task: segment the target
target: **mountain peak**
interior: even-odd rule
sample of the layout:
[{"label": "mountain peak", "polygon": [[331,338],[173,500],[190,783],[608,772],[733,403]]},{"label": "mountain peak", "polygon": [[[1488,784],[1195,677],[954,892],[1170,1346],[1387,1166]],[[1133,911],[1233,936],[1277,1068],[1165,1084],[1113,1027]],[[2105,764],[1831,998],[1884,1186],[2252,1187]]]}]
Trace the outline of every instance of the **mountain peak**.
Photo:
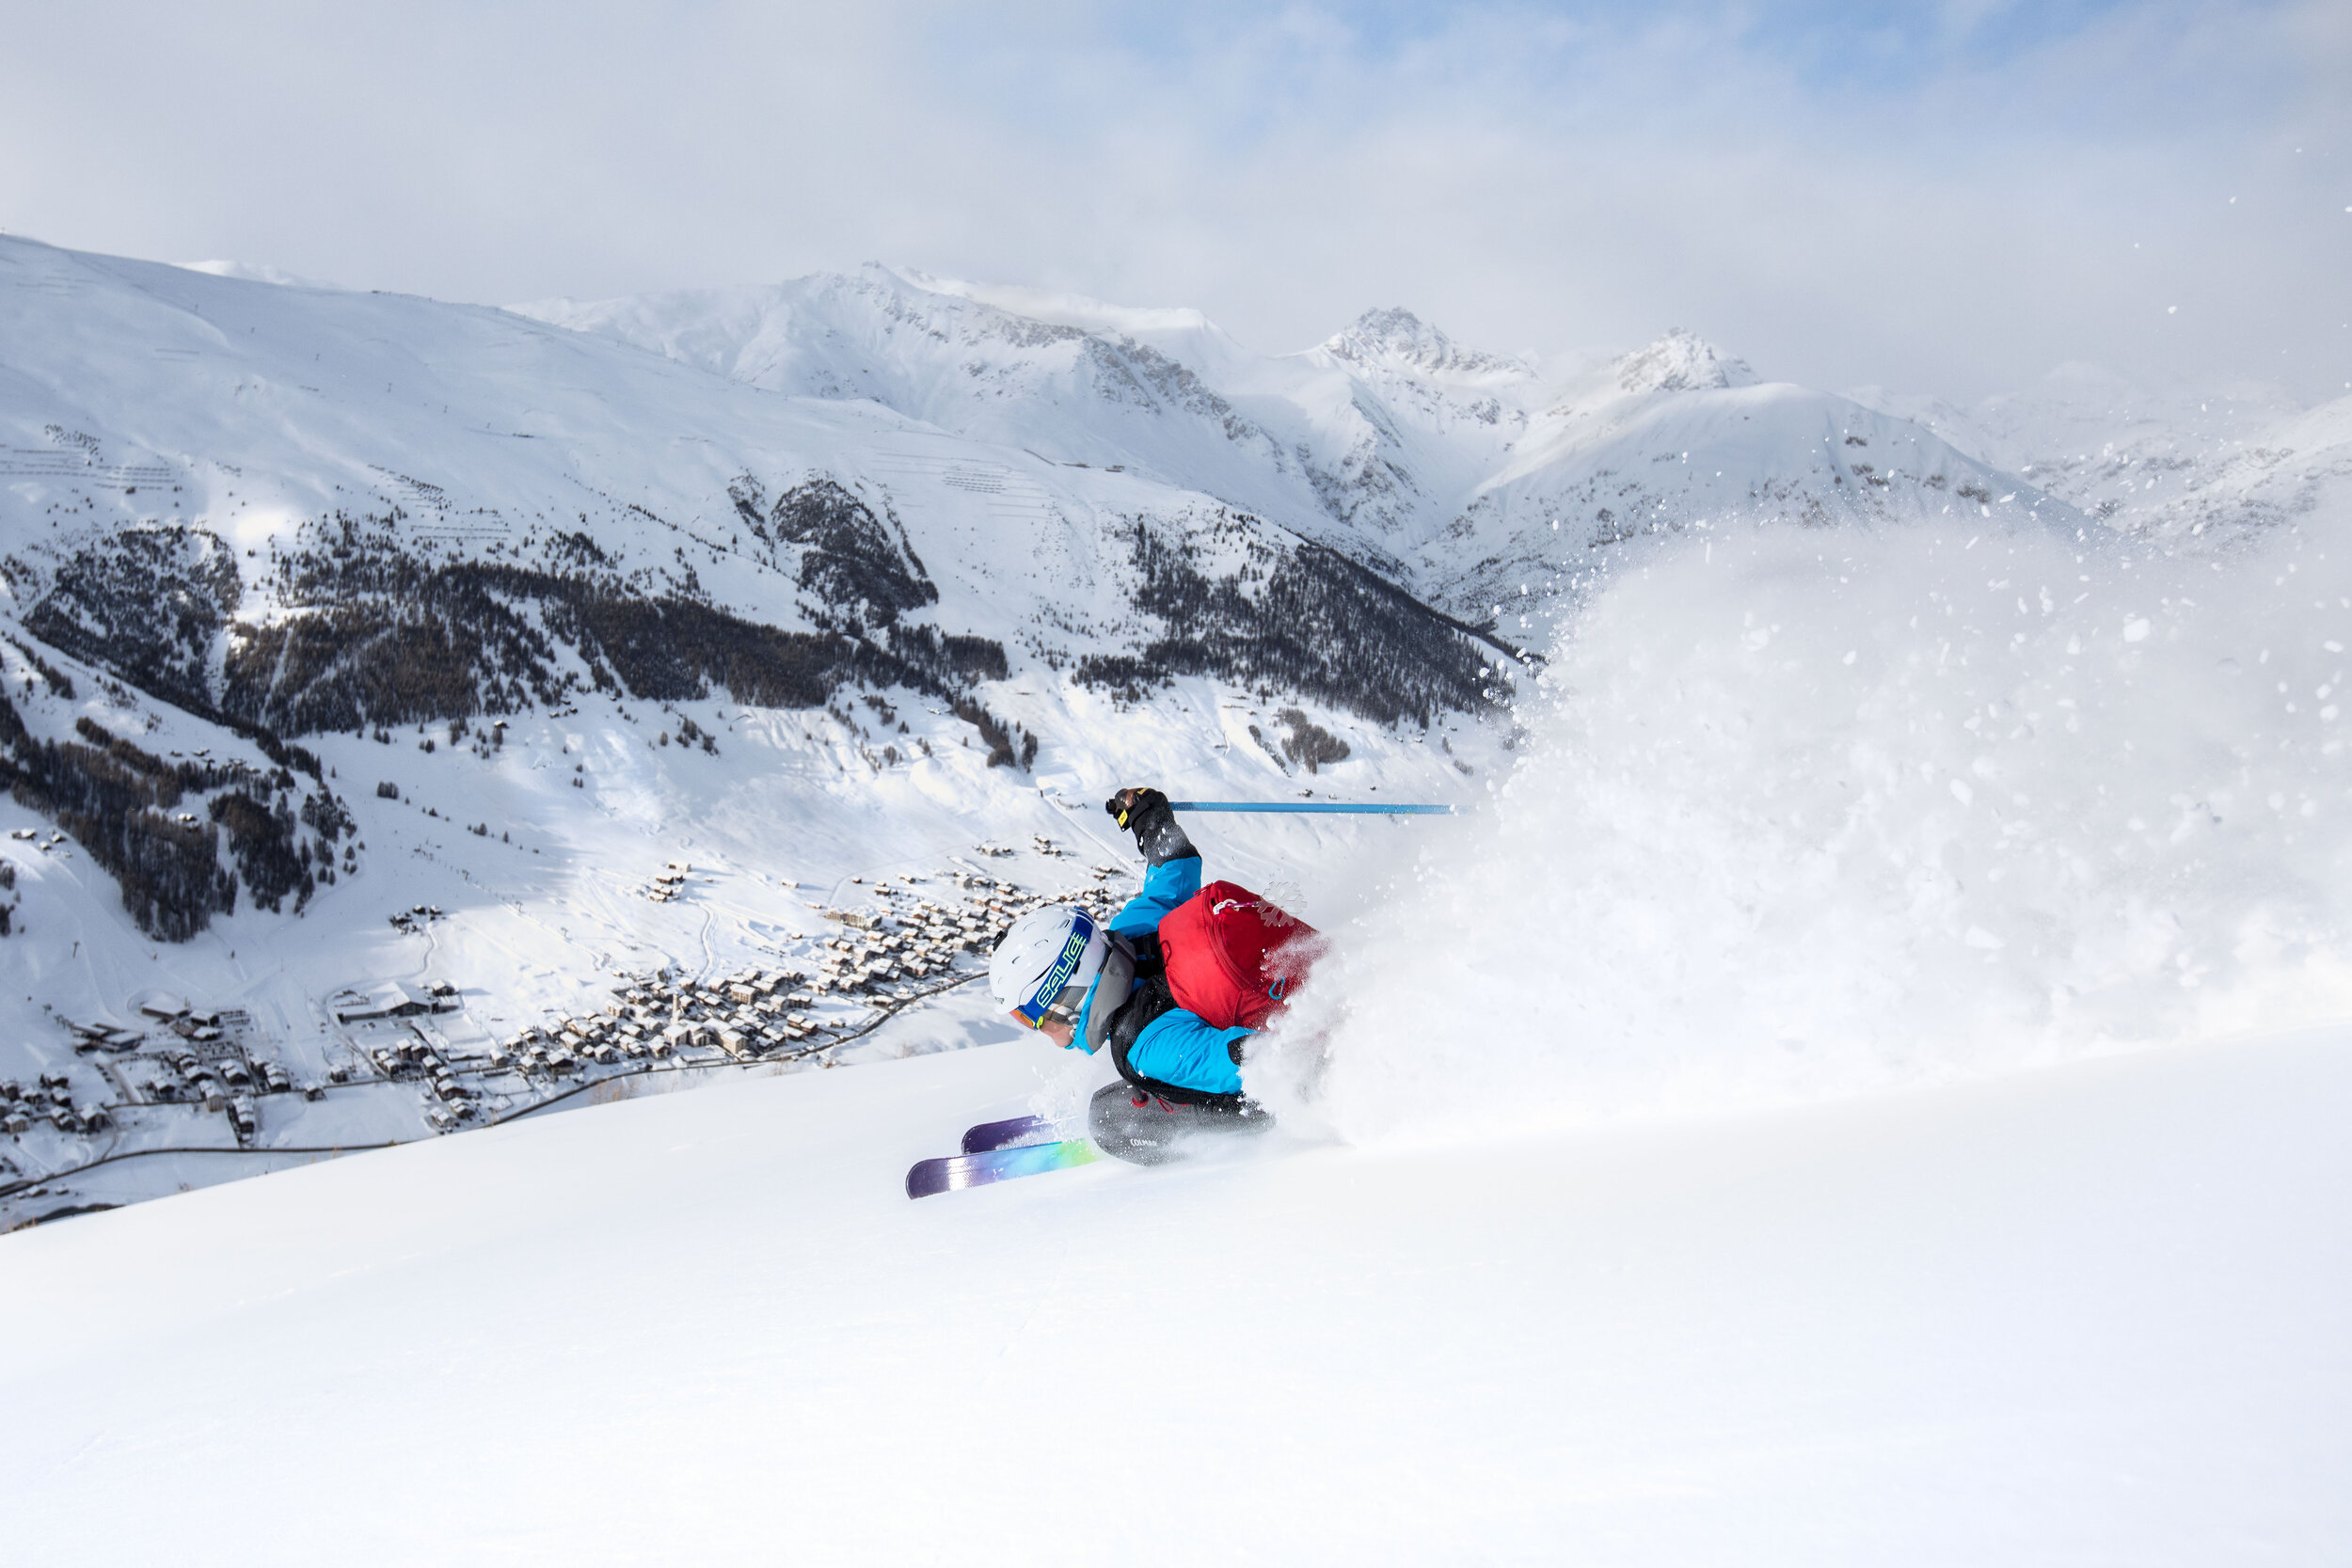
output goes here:
[{"label": "mountain peak", "polygon": [[1527,367],[1515,359],[1459,346],[1438,328],[1421,320],[1409,310],[1400,307],[1369,309],[1348,327],[1319,346],[1333,356],[1363,367],[1383,361],[1430,372],[1483,374],[1501,372],[1527,374]]},{"label": "mountain peak", "polygon": [[1626,392],[1709,389],[1752,385],[1759,379],[1744,361],[1724,356],[1711,344],[1677,325],[1644,348],[1623,357],[1616,365],[1618,384]]}]

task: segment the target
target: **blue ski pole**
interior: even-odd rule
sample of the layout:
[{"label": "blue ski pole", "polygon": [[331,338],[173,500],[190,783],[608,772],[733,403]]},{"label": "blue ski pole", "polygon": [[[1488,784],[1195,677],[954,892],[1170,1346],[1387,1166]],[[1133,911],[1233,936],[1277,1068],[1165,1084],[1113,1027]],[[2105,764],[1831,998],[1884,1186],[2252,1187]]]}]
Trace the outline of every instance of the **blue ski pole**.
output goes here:
[{"label": "blue ski pole", "polygon": [[1416,815],[1454,815],[1456,809],[1449,804],[1412,804],[1304,802],[1186,801],[1175,800],[1168,803],[1176,811],[1268,813]]}]

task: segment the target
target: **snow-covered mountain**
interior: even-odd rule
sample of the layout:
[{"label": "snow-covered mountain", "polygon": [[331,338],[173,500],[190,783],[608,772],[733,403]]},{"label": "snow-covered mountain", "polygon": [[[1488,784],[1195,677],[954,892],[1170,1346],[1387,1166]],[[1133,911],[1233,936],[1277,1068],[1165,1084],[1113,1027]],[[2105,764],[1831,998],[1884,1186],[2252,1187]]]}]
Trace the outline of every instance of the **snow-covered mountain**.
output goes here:
[{"label": "snow-covered mountain", "polygon": [[[1284,616],[1302,632],[1365,588],[1359,575],[1190,487],[1048,463],[1002,443],[961,438],[860,399],[777,398],[505,313],[396,297],[216,280],[177,269],[81,257],[11,240],[5,251],[12,306],[8,415],[18,613],[94,638],[131,636],[126,625],[102,626],[103,574],[73,552],[109,549],[121,525],[215,538],[186,546],[238,580],[220,590],[252,617],[214,693],[230,712],[303,731],[511,706],[513,682],[537,683],[539,700],[633,652],[587,610],[553,629],[567,653],[522,653],[516,628],[469,626],[501,661],[452,672],[453,693],[351,696],[355,649],[381,651],[382,626],[343,627],[340,646],[280,658],[281,615],[313,599],[340,610],[384,588],[379,556],[398,550],[436,585],[405,603],[448,632],[452,574],[546,603],[562,577],[583,577],[593,594],[693,603],[824,643],[844,635],[908,678],[949,679],[961,658],[995,670],[1001,655],[939,640],[977,638],[1064,665],[1138,655],[1160,641],[1204,645],[1168,660],[1349,657],[1339,638],[1274,653],[1262,639],[1216,637],[1244,607],[1201,599],[1200,570],[1249,562],[1303,596]],[[1323,683],[1399,714],[1476,705],[1473,659],[1433,657],[1380,673],[1331,670]],[[789,686],[792,657],[838,675],[836,654],[772,643],[728,653]],[[1172,613],[1139,615],[1147,554]],[[665,697],[709,675],[679,665],[654,680]]]},{"label": "snow-covered mountain", "polygon": [[[903,932],[930,944],[1027,896],[1093,887],[1064,849],[1120,859],[1089,814],[1119,784],[1156,777],[1203,797],[1309,791],[1442,799],[1486,784],[1507,762],[1533,659],[1615,564],[1689,536],[1839,527],[2082,542],[2111,537],[2074,508],[2111,498],[2006,471],[2036,425],[1772,383],[1690,333],[1553,367],[1477,351],[1401,309],[1375,309],[1303,353],[1256,355],[1201,317],[873,268],[774,286],[501,310],[305,284],[261,267],[166,267],[0,238],[0,747],[8,772],[7,949],[38,983],[0,997],[0,1085],[68,1078],[28,1101],[16,1187],[55,1209],[74,1196],[32,1175],[186,1140],[185,1107],[230,1089],[172,1040],[200,1026],[253,1074],[275,1061],[287,1081],[230,1147],[328,1147],[419,1133],[449,1106],[381,1063],[333,1001],[401,983],[466,999],[432,1059],[479,1082],[458,1110],[523,1109],[554,1087],[498,1060],[518,1032],[637,1008],[719,1025],[837,1040],[907,1000],[876,981],[783,1022],[699,982],[816,971],[845,914],[897,928],[867,878],[893,865],[957,885]],[[1395,825],[1255,822],[1219,824],[1220,853],[1261,880],[1373,877]],[[2200,484],[2244,514],[2319,504],[2330,481],[2247,449]],[[2296,451],[2334,450],[2325,409]]]},{"label": "snow-covered mountain", "polygon": [[2060,365],[2034,387],[1963,408],[1939,399],[1864,389],[1856,399],[1923,425],[1985,461],[2024,476],[2123,533],[2179,540],[2240,541],[2352,503],[2352,396],[2307,407],[2278,388],[2249,382],[2204,389],[2145,387],[2093,365]]},{"label": "snow-covered mountain", "polygon": [[821,275],[770,288],[691,292],[591,304],[559,301],[520,308],[536,318],[631,343],[775,392],[869,399],[960,434],[1182,483],[1263,514],[1394,578],[1451,613],[1485,621],[1521,585],[1572,578],[1613,543],[1708,519],[1825,523],[1914,519],[1963,507],[2036,510],[2054,527],[2078,522],[2072,511],[1915,426],[1836,396],[1772,383],[1687,332],[1559,374],[1463,346],[1403,309],[1377,309],[1300,355],[1255,356],[1194,312],[1120,310],[1093,301],[981,290],[870,265],[853,277]]},{"label": "snow-covered mountain", "polygon": [[[1517,655],[1327,546],[1204,490],[954,433],[867,400],[786,395],[506,312],[76,254],[0,239],[0,659],[9,828],[8,951],[40,983],[6,998],[0,1081],[33,1141],[1,1176],[53,1209],[68,1203],[33,1174],[190,1137],[184,1106],[219,1101],[275,1061],[288,1082],[258,1105],[260,1144],[324,1147],[415,1134],[445,1108],[433,1085],[384,1069],[342,1024],[340,996],[398,982],[455,988],[478,1024],[432,1057],[491,1067],[515,1030],[601,1012],[613,975],[814,973],[829,932],[815,905],[883,918],[857,876],[892,866],[959,878],[946,854],[1054,840],[992,868],[1036,890],[1087,885],[1063,846],[1100,838],[1087,815],[1123,781],[1182,778],[1204,795],[1332,789],[1442,795],[1487,768]],[[1275,824],[1238,830],[1262,854],[1361,835]],[[508,1064],[458,1109],[532,1099]],[[642,898],[669,859],[694,866],[691,898]],[[852,1030],[866,1015],[844,1002],[774,1027]]]}]

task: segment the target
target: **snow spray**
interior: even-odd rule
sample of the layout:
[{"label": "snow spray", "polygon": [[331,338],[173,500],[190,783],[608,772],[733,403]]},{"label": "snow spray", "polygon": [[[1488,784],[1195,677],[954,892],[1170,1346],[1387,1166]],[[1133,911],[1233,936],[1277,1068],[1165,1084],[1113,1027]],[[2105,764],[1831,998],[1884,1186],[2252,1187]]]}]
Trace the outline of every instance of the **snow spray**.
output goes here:
[{"label": "snow spray", "polygon": [[1248,1088],[1288,1119],[1358,1141],[1451,1137],[1475,1130],[1708,1113],[1935,1082],[2084,1055],[2352,1016],[2352,780],[2342,712],[2352,641],[2352,518],[2332,517],[2211,554],[2174,553],[2090,531],[1717,529],[1624,559],[1567,619],[1549,670],[1518,706],[1528,736],[1485,810],[1436,828],[1416,865],[1333,935],[1335,950],[1248,1070]]}]

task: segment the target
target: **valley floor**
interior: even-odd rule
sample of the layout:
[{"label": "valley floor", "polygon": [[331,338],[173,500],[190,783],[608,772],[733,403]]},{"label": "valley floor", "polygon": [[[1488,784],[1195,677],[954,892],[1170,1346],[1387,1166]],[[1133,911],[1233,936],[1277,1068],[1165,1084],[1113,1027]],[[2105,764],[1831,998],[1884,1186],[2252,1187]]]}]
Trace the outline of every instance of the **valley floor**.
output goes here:
[{"label": "valley floor", "polygon": [[0,1513],[11,1560],[28,1562],[923,1562],[2316,1563],[2352,1549],[2352,1034],[2340,1030],[2125,1057],[1951,1088],[1736,1119],[1493,1144],[1373,1150],[1275,1141],[1246,1159],[1152,1172],[1108,1164],[911,1204],[898,1190],[905,1165],[1069,1083],[1051,1054],[1025,1041],[628,1102],[271,1176],[0,1237]]}]

